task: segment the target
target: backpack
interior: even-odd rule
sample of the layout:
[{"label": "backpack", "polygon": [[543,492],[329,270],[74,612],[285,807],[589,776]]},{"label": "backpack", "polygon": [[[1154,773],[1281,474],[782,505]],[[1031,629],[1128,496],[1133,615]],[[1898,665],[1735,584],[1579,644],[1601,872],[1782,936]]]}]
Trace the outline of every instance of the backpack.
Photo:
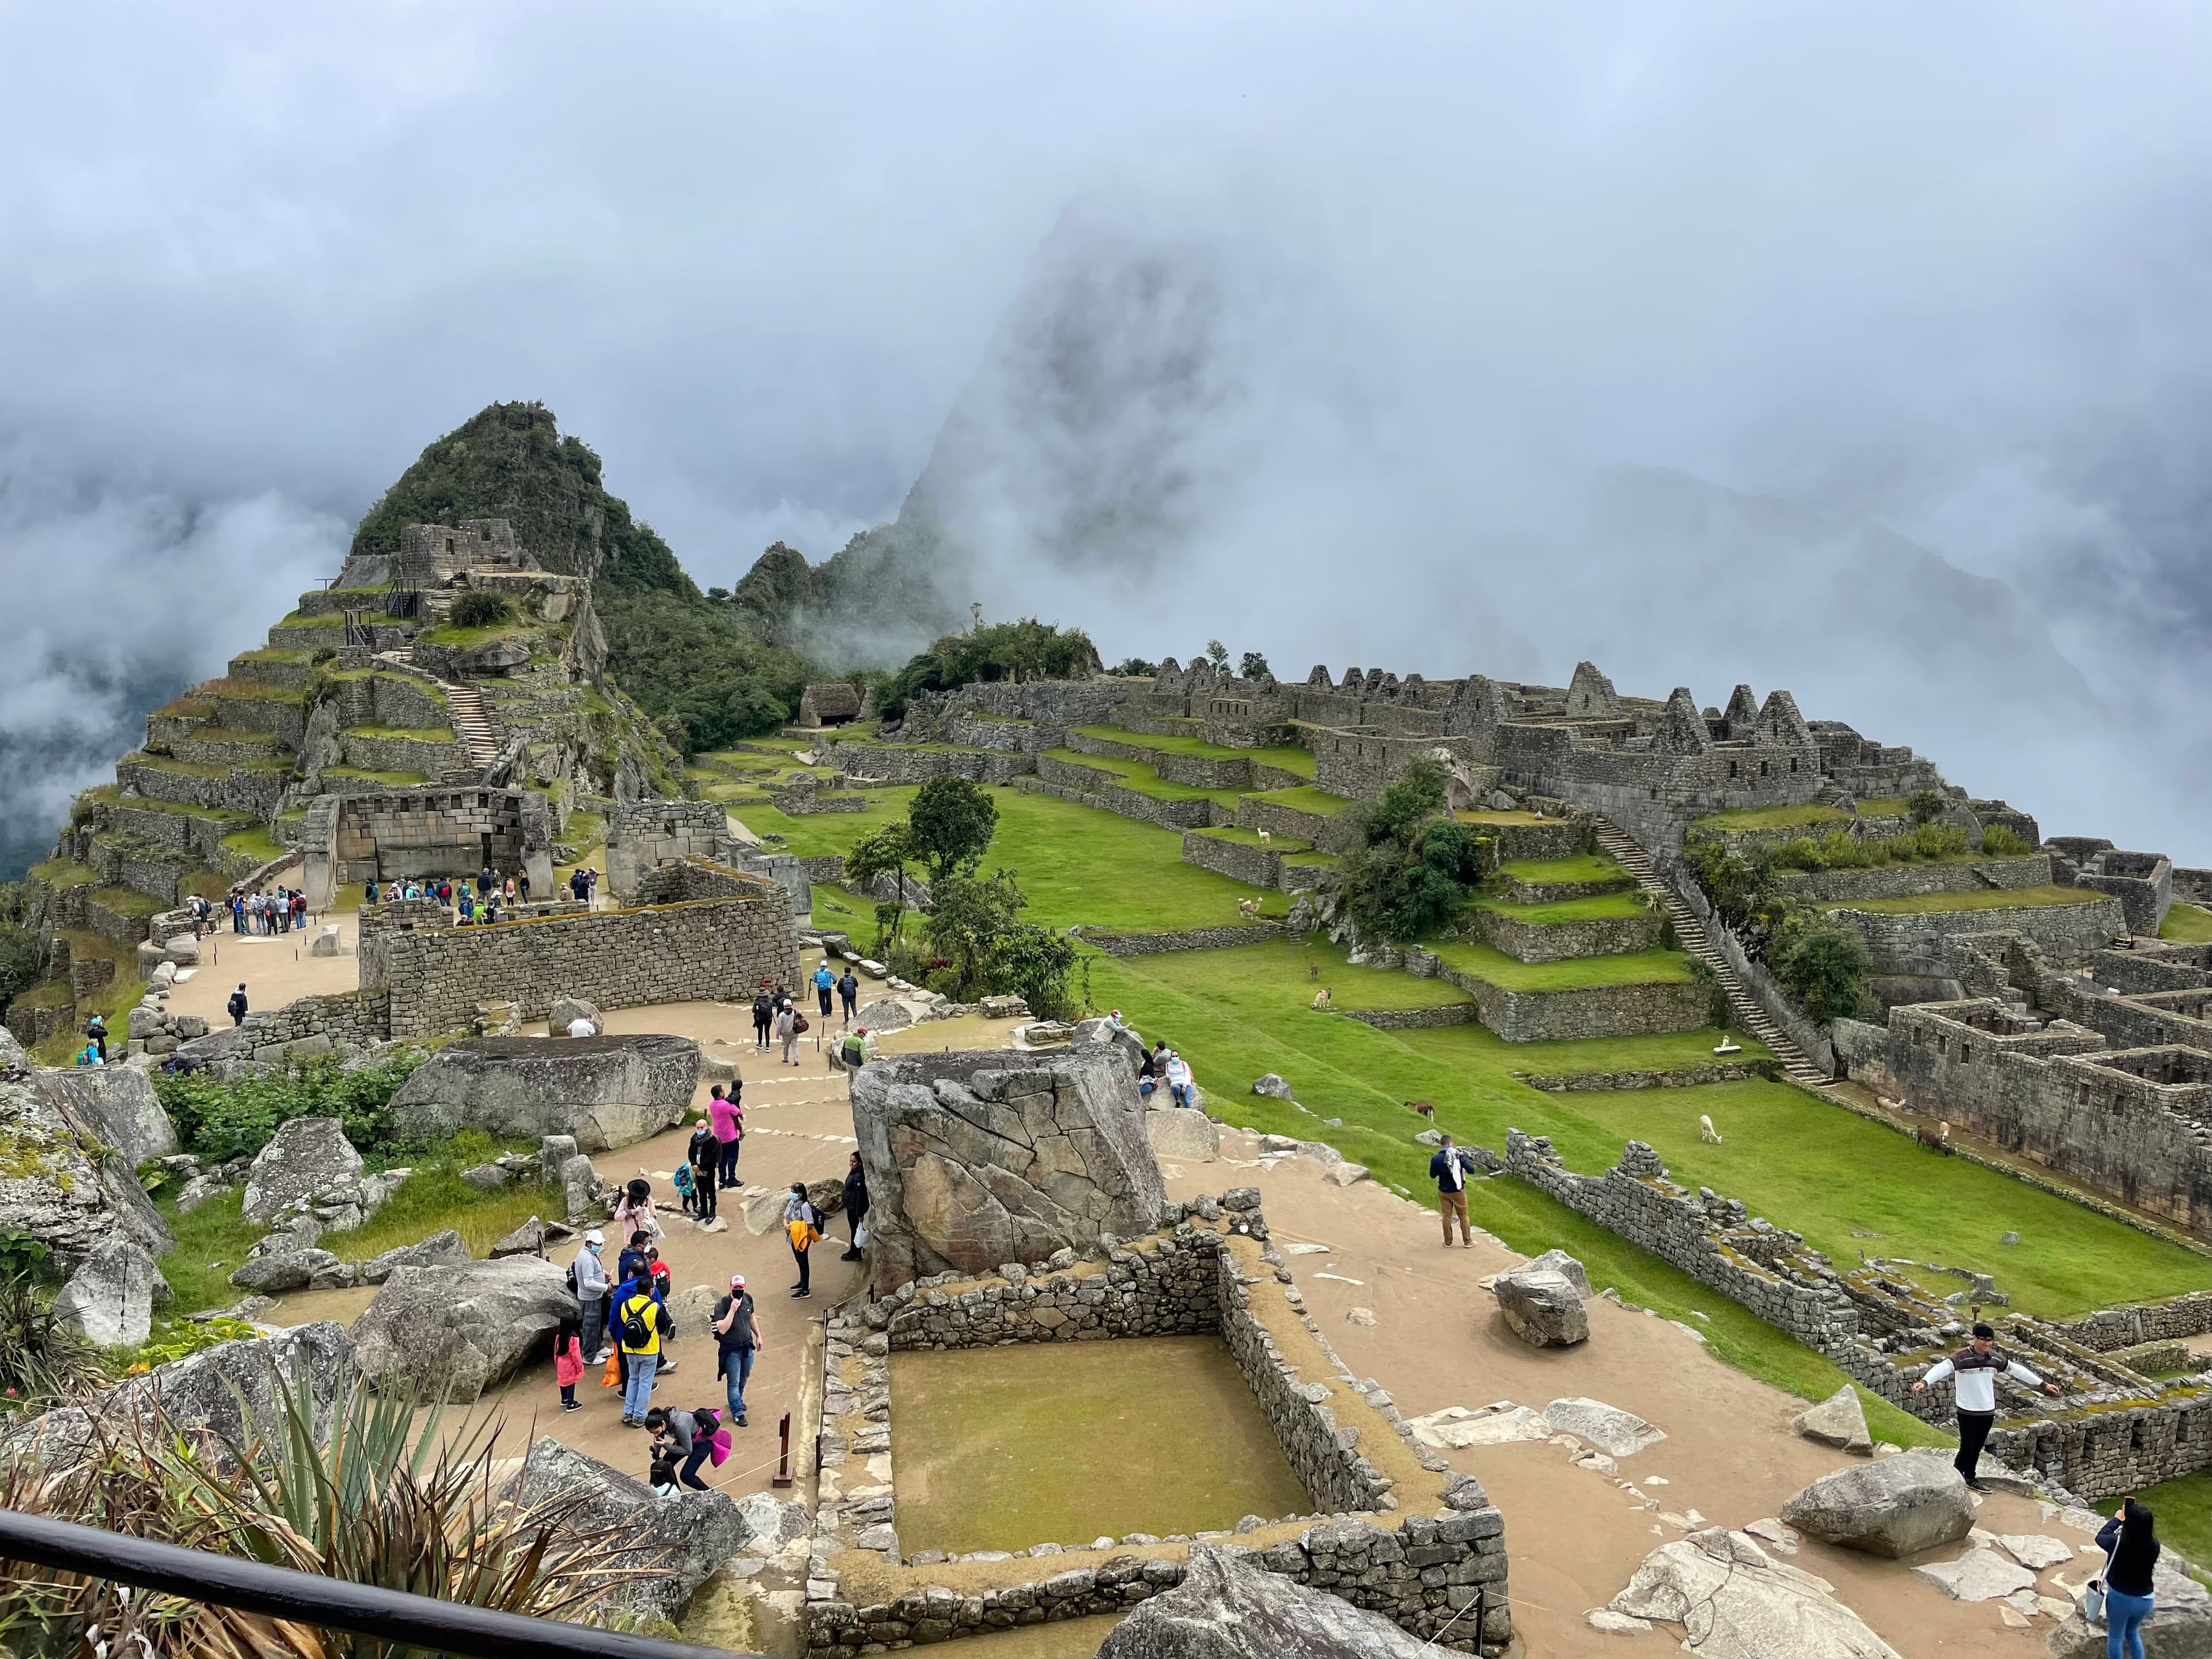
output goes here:
[{"label": "backpack", "polygon": [[809,1022],[804,1014],[794,1012],[793,1021],[793,1035],[805,1034],[810,1028]]},{"label": "backpack", "polygon": [[[653,1340],[653,1332],[647,1323],[647,1313],[658,1311],[648,1298],[639,1297],[625,1309],[621,1323],[620,1332],[623,1346],[634,1352],[643,1349]],[[639,1302],[645,1303],[642,1310],[635,1304]]]},{"label": "backpack", "polygon": [[578,1285],[575,1265],[572,1262],[566,1271],[566,1282],[567,1289],[572,1296],[578,1294]]}]

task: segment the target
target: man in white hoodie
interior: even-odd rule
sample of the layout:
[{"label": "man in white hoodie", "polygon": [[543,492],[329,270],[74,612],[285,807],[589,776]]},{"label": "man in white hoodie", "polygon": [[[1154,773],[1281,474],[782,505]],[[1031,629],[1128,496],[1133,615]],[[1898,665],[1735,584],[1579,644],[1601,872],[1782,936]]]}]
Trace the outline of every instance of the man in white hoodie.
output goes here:
[{"label": "man in white hoodie", "polygon": [[587,1231],[570,1273],[578,1304],[585,1363],[597,1363],[606,1340],[606,1300],[609,1294],[609,1279],[599,1255],[604,1245],[604,1234],[597,1228]]},{"label": "man in white hoodie", "polygon": [[1987,1493],[1991,1489],[1978,1479],[1978,1457],[1993,1425],[1996,1414],[1996,1379],[2000,1373],[2030,1385],[2041,1384],[2048,1394],[2057,1397],[2063,1392],[2056,1382],[2045,1382],[2023,1363],[1997,1352],[1994,1346],[1995,1330],[1987,1323],[1978,1322],[1973,1326],[1970,1347],[1933,1365],[1911,1388],[1915,1394],[1924,1392],[1929,1384],[1955,1376],[1955,1405],[1961,1446],[1954,1464],[1972,1491]]}]

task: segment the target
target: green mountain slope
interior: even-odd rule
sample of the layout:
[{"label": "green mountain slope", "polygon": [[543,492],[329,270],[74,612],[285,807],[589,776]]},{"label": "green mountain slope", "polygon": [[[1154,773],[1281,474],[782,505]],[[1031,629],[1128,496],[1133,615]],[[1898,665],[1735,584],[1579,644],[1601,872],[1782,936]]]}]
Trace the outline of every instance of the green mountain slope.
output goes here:
[{"label": "green mountain slope", "polygon": [[741,609],[709,601],[687,575],[669,545],[603,486],[600,458],[577,437],[561,435],[554,413],[538,403],[494,404],[428,446],[362,519],[353,544],[354,554],[396,552],[406,525],[495,516],[510,520],[522,545],[549,569],[589,578],[616,681],[684,752],[724,746],[738,738],[770,730],[793,716],[808,672],[798,654],[770,643]]}]

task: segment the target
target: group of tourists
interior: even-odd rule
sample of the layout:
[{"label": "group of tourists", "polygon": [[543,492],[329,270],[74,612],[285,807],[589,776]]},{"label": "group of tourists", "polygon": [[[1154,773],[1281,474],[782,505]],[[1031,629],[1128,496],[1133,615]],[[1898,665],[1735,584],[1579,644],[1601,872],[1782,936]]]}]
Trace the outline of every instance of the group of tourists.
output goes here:
[{"label": "group of tourists", "polygon": [[737,1174],[744,1131],[741,1079],[712,1085],[707,1114],[696,1125],[683,1162],[674,1172],[673,1180],[684,1211],[702,1224],[717,1218],[719,1192],[743,1187]]},{"label": "group of tourists", "polygon": [[[1140,1097],[1150,1096],[1163,1085],[1170,1091],[1174,1107],[1188,1109],[1195,1106],[1194,1073],[1185,1058],[1168,1045],[1164,1039],[1158,1039],[1138,1063],[1138,1085]],[[1111,1016],[1120,1030],[1119,1012]]]},{"label": "group of tourists", "polygon": [[107,1031],[104,1017],[96,1012],[88,1017],[82,1030],[87,1040],[83,1048],[76,1054],[74,1064],[80,1066],[103,1066],[106,1062]]},{"label": "group of tourists", "polygon": [[[793,995],[779,983],[763,978],[757,988],[751,1006],[757,1052],[769,1052],[772,1043],[779,1052],[779,1062],[798,1066],[798,1040],[813,1028],[806,1015],[800,1010]],[[817,1014],[825,1025],[832,1016],[834,1003],[842,1000],[844,1026],[851,1028],[856,1012],[860,984],[848,964],[841,976],[832,970],[826,956],[807,981],[815,993]]]},{"label": "group of tourists", "polygon": [[280,885],[270,892],[249,892],[242,886],[233,886],[228,897],[235,933],[241,935],[270,936],[305,928],[308,907],[304,892]]},{"label": "group of tourists", "polygon": [[[486,864],[472,881],[465,876],[458,883],[447,876],[392,881],[380,887],[374,877],[363,882],[363,902],[368,904],[433,900],[453,909],[458,925],[489,925],[499,921],[502,908],[510,912],[531,901],[531,881],[526,870],[519,870],[502,878]],[[586,899],[596,883],[596,872],[590,872],[593,878],[577,896]]]}]

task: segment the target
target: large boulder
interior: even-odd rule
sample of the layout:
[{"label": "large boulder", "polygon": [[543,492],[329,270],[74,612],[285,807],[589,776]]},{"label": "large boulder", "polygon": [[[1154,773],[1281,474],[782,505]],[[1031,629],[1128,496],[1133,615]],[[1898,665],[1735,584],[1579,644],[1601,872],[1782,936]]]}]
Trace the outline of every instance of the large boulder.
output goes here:
[{"label": "large boulder", "polygon": [[561,1266],[533,1257],[519,1256],[489,1261],[396,1267],[352,1328],[360,1370],[380,1390],[402,1393],[424,1400],[471,1401],[512,1373],[576,1308]]},{"label": "large boulder", "polygon": [[180,1143],[146,1073],[123,1066],[94,1068],[61,1068],[42,1074],[44,1086],[65,1097],[71,1114],[118,1154],[124,1166],[134,1171],[149,1160],[176,1153]]},{"label": "large boulder", "polygon": [[1954,1468],[1939,1457],[1907,1455],[1848,1468],[1823,1477],[1793,1496],[1781,1511],[1784,1522],[1829,1543],[1895,1559],[1964,1539],[1973,1526],[1975,1511],[1966,1482]]},{"label": "large boulder", "polygon": [[1802,1436],[1838,1449],[1859,1452],[1871,1452],[1872,1443],[1862,1402],[1854,1386],[1846,1382],[1834,1395],[1802,1413],[1792,1420],[1792,1425]]},{"label": "large boulder", "polygon": [[82,1405],[57,1408],[25,1427],[10,1443],[62,1445],[82,1443],[95,1423],[110,1433],[126,1433],[149,1420],[156,1404],[173,1429],[204,1431],[219,1443],[244,1449],[254,1440],[283,1433],[286,1398],[296,1396],[300,1379],[306,1376],[317,1432],[326,1431],[352,1352],[344,1326],[324,1321],[259,1338],[223,1343],[126,1380]]},{"label": "large boulder", "polygon": [[1662,1546],[1645,1559],[1627,1585],[1607,1606],[1620,1617],[1681,1626],[1688,1639],[1683,1644],[1706,1659],[1901,1659],[1851,1609],[1834,1599],[1828,1582],[1769,1557],[1749,1535],[1715,1526]]},{"label": "large boulder", "polygon": [[1103,1234],[1137,1237],[1154,1228],[1166,1195],[1133,1076],[1110,1047],[1085,1045],[1042,1055],[997,1051],[904,1054],[870,1062],[852,1080],[852,1110],[869,1192],[876,1288],[882,1293],[921,1276],[951,1270],[986,1273],[1007,1262],[1036,1266],[1062,1249],[1095,1257]]},{"label": "large boulder", "polygon": [[53,1310],[58,1321],[102,1346],[137,1346],[148,1340],[154,1306],[170,1298],[171,1291],[153,1258],[141,1245],[118,1235],[105,1242],[80,1264],[56,1297]]},{"label": "large boulder", "polygon": [[1410,1635],[1389,1620],[1209,1545],[1194,1542],[1181,1585],[1142,1602],[1108,1634],[1095,1659],[1415,1659],[1435,1651],[1431,1644]]},{"label": "large boulder", "polygon": [[604,1034],[604,1014],[598,1006],[584,999],[565,996],[555,1000],[550,1006],[548,1017],[549,1035],[555,1037],[566,1037],[572,1024],[579,1018],[589,1021],[595,1034]]},{"label": "large boulder", "polygon": [[1561,1272],[1532,1263],[1498,1276],[1492,1285],[1506,1325],[1522,1340],[1539,1348],[1573,1346],[1589,1340],[1589,1326],[1583,1300],[1573,1280]]},{"label": "large boulder", "polygon": [[456,1266],[473,1260],[468,1247],[457,1231],[447,1229],[415,1243],[390,1249],[360,1265],[358,1275],[360,1283],[381,1285],[400,1267]]},{"label": "large boulder", "polygon": [[535,1443],[507,1493],[524,1508],[550,1504],[561,1510],[571,1531],[610,1540],[597,1565],[612,1571],[639,1571],[648,1575],[626,1589],[611,1591],[593,1604],[603,1611],[623,1607],[671,1620],[696,1589],[753,1538],[753,1529],[739,1505],[720,1492],[681,1491],[674,1498],[659,1499],[642,1483],[550,1436]]},{"label": "large boulder", "polygon": [[1219,1131],[1211,1118],[1200,1110],[1173,1109],[1147,1111],[1144,1118],[1147,1139],[1158,1158],[1188,1163],[1209,1163],[1216,1160],[1219,1152]]},{"label": "large boulder", "polygon": [[[87,1089],[70,1071],[33,1068],[12,1036],[0,1060],[0,1228],[39,1240],[65,1262],[77,1263],[114,1237],[127,1237],[156,1256],[173,1248],[175,1242],[106,1128],[87,1114],[86,1103],[106,1103],[107,1088]],[[129,1098],[127,1084],[112,1097],[118,1103]]]},{"label": "large boulder", "polygon": [[1591,1287],[1583,1265],[1563,1249],[1554,1247],[1525,1263],[1522,1270],[1555,1271],[1566,1277],[1581,1297],[1587,1298],[1591,1295]]},{"label": "large boulder", "polygon": [[683,1121],[698,1081],[700,1048],[689,1038],[654,1034],[583,1038],[486,1037],[455,1042],[439,1051],[412,1073],[390,1102],[390,1116],[401,1133],[434,1140],[465,1128],[479,1128],[497,1138],[541,1139],[546,1136],[571,1135],[582,1152],[605,1152],[644,1139]]},{"label": "large boulder", "polygon": [[358,1188],[365,1169],[360,1154],[346,1137],[341,1119],[333,1117],[295,1118],[282,1124],[269,1143],[257,1154],[247,1175],[241,1214],[249,1221],[270,1221],[289,1207],[310,1204],[324,1189]]},{"label": "large boulder", "polygon": [[306,1289],[342,1288],[355,1284],[359,1275],[356,1266],[319,1247],[274,1250],[249,1259],[228,1276],[233,1285],[253,1293],[273,1296]]}]

